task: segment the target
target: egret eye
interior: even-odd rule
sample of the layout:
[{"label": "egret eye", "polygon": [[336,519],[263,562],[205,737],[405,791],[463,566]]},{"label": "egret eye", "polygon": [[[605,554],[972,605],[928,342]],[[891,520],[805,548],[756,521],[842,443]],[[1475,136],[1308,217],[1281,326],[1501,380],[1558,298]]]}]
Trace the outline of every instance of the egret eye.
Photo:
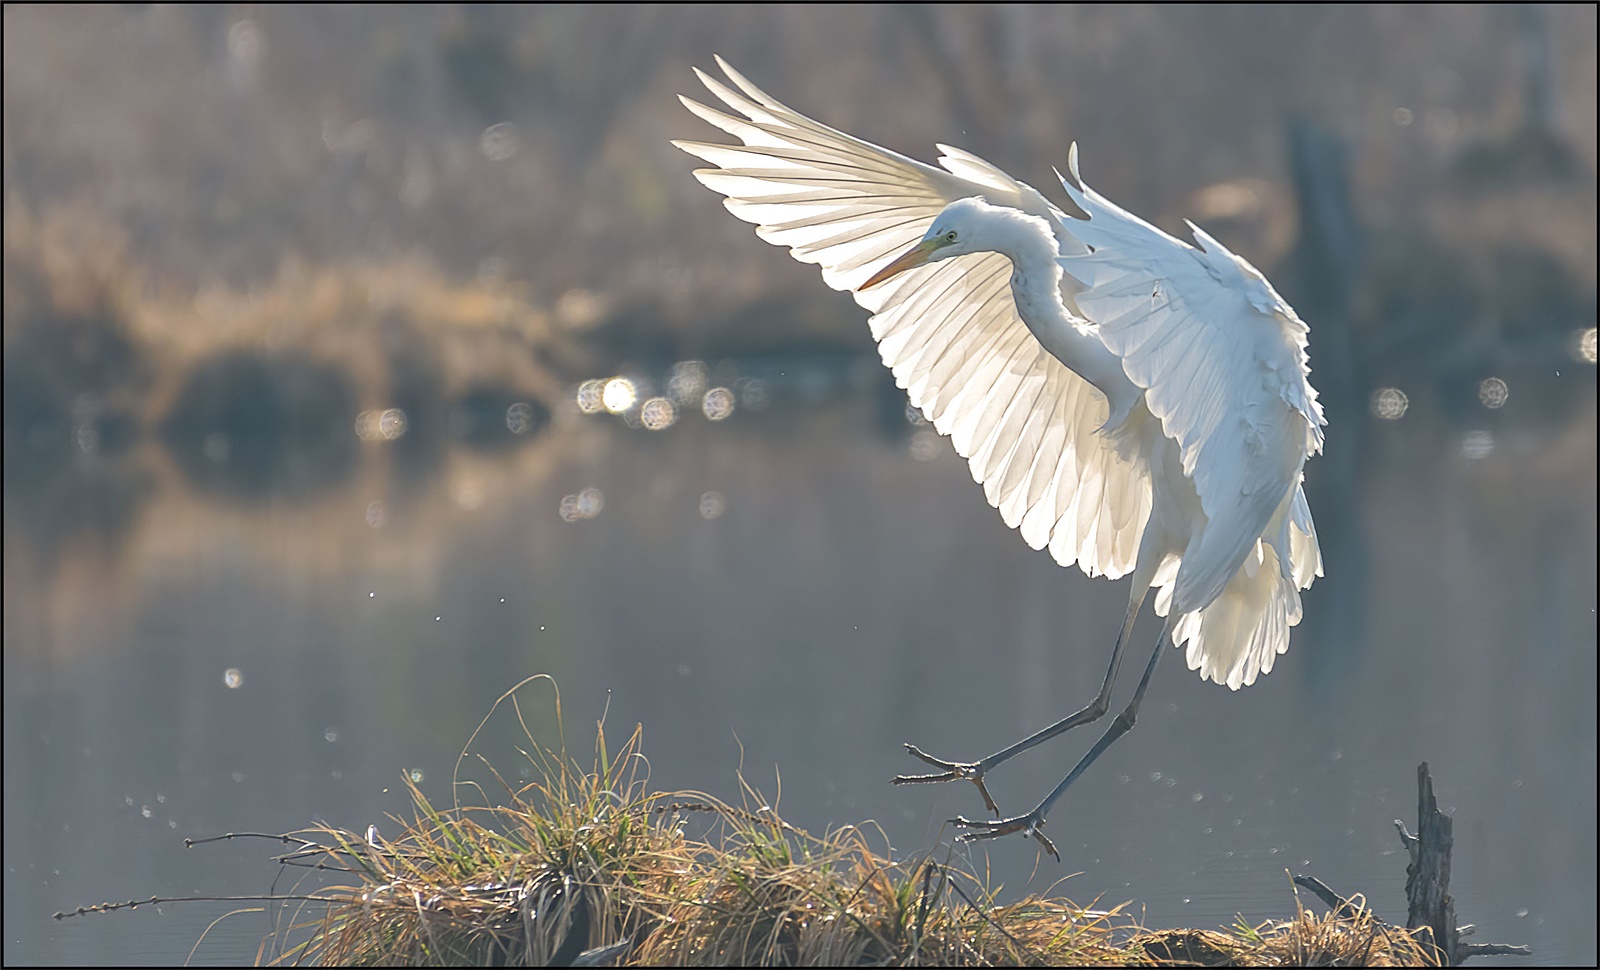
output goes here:
[{"label": "egret eye", "polygon": [[955,230],[951,230],[945,233],[944,238],[947,243],[951,243],[955,242],[957,238],[957,234]]}]

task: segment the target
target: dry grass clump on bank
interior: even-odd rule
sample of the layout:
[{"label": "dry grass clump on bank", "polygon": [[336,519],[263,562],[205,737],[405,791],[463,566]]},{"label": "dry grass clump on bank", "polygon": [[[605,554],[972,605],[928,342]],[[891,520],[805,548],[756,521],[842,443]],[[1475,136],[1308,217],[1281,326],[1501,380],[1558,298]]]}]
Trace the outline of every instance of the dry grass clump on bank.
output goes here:
[{"label": "dry grass clump on bank", "polygon": [[[1422,952],[1406,931],[1383,923],[1364,910],[1343,918],[1313,916],[1300,909],[1293,920],[1225,933],[1188,930],[1145,933],[1120,909],[1087,909],[1061,899],[1034,898],[999,906],[995,891],[956,858],[894,861],[875,830],[850,825],[817,837],[787,824],[746,785],[744,808],[700,794],[651,792],[638,727],[618,750],[610,749],[602,723],[597,730],[593,768],[581,770],[564,750],[528,749],[535,781],[516,789],[490,767],[502,803],[438,810],[412,785],[416,816],[394,840],[324,827],[313,830],[285,863],[341,871],[354,881],[315,892],[296,921],[263,944],[263,961],[325,965],[366,964],[695,966],[1078,965],[1426,965]],[[457,790],[485,791],[467,782]]]},{"label": "dry grass clump on bank", "polygon": [[[972,875],[930,860],[896,864],[873,845],[882,839],[853,825],[818,837],[786,824],[770,807],[733,807],[704,794],[651,792],[638,729],[616,751],[610,748],[602,725],[597,730],[593,768],[581,770],[564,751],[529,748],[536,781],[515,789],[490,768],[502,791],[502,805],[438,810],[412,785],[417,817],[393,840],[327,828],[314,829],[286,863],[343,870],[356,880],[315,893],[316,916],[306,911],[263,952],[275,962],[347,964],[563,965],[596,948],[615,948],[583,958],[619,965],[805,965],[1115,963],[1122,959],[1112,936],[1118,916],[1039,899],[1000,908]],[[755,791],[745,788],[746,803],[760,805]]]}]

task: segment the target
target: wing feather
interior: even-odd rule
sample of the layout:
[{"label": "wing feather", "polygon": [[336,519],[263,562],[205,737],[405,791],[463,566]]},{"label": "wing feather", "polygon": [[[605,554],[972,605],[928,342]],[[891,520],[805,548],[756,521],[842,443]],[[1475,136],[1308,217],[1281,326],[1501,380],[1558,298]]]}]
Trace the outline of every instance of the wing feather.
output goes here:
[{"label": "wing feather", "polygon": [[[1098,431],[1109,415],[1105,399],[1042,347],[1016,314],[1009,287],[1010,262],[997,254],[964,257],[914,269],[864,293],[858,286],[922,236],[946,204],[973,195],[1061,223],[1065,217],[1035,190],[968,152],[940,144],[942,170],[821,125],[770,97],[717,58],[732,87],[696,70],[707,89],[733,113],[681,98],[693,114],[743,143],[673,142],[713,166],[694,173],[702,183],[724,195],[730,213],[756,225],[760,237],[819,267],[828,286],[849,291],[873,316],[869,324],[885,364],[938,431],[951,437],[989,501],[1033,548],[1047,548],[1062,565],[1078,564],[1090,575],[1120,576],[1130,570],[1150,509],[1150,484],[1143,468]],[[1087,247],[1071,236],[1057,234],[1062,255],[1086,255]]]},{"label": "wing feather", "polygon": [[[1146,405],[1178,447],[1184,474],[1192,480],[1208,522],[1184,551],[1170,605],[1176,614],[1187,614],[1218,600],[1299,482],[1304,460],[1320,443],[1323,418],[1309,381],[1304,324],[1254,268],[1191,225],[1201,249],[1186,244],[1128,213],[1081,182],[1074,148],[1069,164],[1076,184],[1063,177],[1062,185],[1089,219],[1069,219],[1065,230],[1089,248],[1088,254],[1062,256],[1063,269],[1085,288],[1074,297],[1082,314],[1097,325],[1104,344],[1121,358],[1126,375],[1145,390]],[[1291,517],[1295,533],[1305,536],[1297,551],[1308,557],[1315,553],[1314,531],[1302,496]],[[1283,572],[1309,581],[1308,565],[1297,560]],[[1270,665],[1256,650],[1254,668]],[[1224,680],[1249,666],[1225,671]]]}]

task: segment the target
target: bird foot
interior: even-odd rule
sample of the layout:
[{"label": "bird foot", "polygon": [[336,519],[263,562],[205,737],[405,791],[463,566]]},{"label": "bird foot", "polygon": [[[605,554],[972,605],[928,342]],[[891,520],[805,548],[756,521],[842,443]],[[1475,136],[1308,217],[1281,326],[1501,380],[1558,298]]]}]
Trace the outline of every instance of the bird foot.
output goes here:
[{"label": "bird foot", "polygon": [[1044,819],[1036,809],[1026,814],[1009,819],[989,820],[971,820],[960,816],[951,820],[952,824],[967,831],[957,837],[957,842],[964,843],[1001,837],[1018,832],[1023,832],[1035,839],[1056,861],[1060,861],[1059,853],[1053,843],[1043,832]]},{"label": "bird foot", "polygon": [[916,775],[899,775],[890,780],[892,785],[937,783],[963,779],[972,781],[978,789],[989,811],[999,816],[1000,812],[987,789],[983,779],[985,768],[979,763],[952,762],[930,756],[912,744],[906,743],[907,753],[942,771],[935,773]]}]

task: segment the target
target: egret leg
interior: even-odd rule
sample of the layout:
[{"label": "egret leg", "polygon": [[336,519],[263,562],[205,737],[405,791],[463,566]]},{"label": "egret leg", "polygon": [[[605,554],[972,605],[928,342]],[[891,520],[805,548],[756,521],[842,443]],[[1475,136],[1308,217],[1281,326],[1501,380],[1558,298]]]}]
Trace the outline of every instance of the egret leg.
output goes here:
[{"label": "egret leg", "polygon": [[904,746],[911,755],[940,770],[934,773],[897,776],[890,781],[894,785],[937,783],[966,778],[977,786],[988,810],[997,816],[1001,813],[986,788],[984,777],[988,771],[1018,755],[1075,727],[1098,720],[1106,714],[1124,648],[1149,589],[1148,583],[1138,583],[1138,577],[1123,625],[1116,641],[1101,689],[1094,699],[1082,709],[1030,736],[976,762],[954,762],[936,758],[909,743]]},{"label": "egret leg", "polygon": [[1045,797],[1031,812],[1010,819],[990,820],[970,820],[960,816],[952,820],[952,824],[967,831],[956,839],[959,843],[999,837],[1024,830],[1038,841],[1058,862],[1060,857],[1051,840],[1043,834],[1042,829],[1049,810],[1071,784],[1115,741],[1132,728],[1153,672],[1168,643],[1171,621],[1169,617],[1129,705],[1116,717],[1102,736],[1052,792]]}]

